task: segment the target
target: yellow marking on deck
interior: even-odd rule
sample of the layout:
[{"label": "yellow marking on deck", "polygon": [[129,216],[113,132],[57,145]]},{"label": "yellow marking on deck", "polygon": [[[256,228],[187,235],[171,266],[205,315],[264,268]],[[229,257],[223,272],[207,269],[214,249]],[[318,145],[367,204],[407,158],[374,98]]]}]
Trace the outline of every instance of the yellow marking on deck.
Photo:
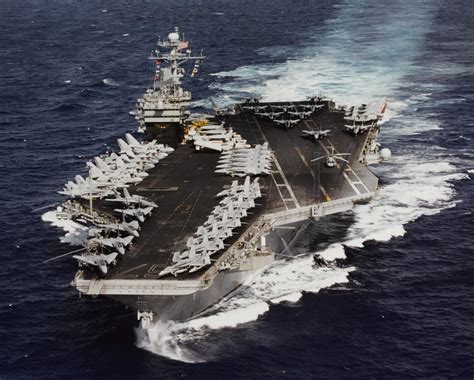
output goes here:
[{"label": "yellow marking on deck", "polygon": [[310,173],[313,178],[314,179],[315,179],[315,175],[312,169],[309,165],[306,159],[299,148],[300,147],[295,147],[295,149],[299,155],[302,160],[304,164],[308,169]]}]

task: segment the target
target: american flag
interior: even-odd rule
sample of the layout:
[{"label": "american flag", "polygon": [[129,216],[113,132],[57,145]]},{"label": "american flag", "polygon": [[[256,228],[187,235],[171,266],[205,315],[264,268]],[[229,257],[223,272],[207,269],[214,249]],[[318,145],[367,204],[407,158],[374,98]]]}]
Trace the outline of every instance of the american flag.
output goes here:
[{"label": "american flag", "polygon": [[177,50],[180,50],[187,49],[189,45],[188,42],[189,41],[180,41],[179,45],[178,46]]}]

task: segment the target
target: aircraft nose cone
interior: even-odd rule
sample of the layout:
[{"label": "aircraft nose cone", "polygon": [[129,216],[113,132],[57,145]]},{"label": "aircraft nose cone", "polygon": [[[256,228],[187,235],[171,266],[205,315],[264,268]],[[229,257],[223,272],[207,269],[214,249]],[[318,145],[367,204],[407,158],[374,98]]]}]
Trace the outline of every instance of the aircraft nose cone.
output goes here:
[{"label": "aircraft nose cone", "polygon": [[102,262],[99,266],[99,268],[103,275],[106,275],[108,271],[107,265],[103,263]]}]

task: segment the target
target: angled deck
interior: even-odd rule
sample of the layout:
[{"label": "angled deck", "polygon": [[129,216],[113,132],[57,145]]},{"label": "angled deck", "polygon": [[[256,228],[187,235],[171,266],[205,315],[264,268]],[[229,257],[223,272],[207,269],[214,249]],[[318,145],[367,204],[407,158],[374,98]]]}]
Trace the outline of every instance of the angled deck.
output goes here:
[{"label": "angled deck", "polygon": [[[372,193],[377,188],[377,178],[363,165],[358,160],[366,140],[366,134],[352,136],[344,131],[343,112],[332,112],[326,102],[326,106],[289,130],[277,126],[270,120],[258,118],[250,112],[242,112],[237,115],[225,117],[226,125],[231,127],[253,145],[267,142],[274,153],[275,163],[272,174],[259,180],[264,196],[258,201],[259,205],[248,218],[249,223],[259,216],[311,205],[320,202]],[[151,198],[159,206],[143,224],[140,234],[120,263],[107,274],[106,279],[158,279],[158,273],[171,263],[173,252],[184,249],[187,240],[205,220],[217,203],[215,195],[236,178],[214,173],[220,153],[211,151],[195,152],[190,144],[180,146],[152,170],[144,181],[129,191]],[[327,168],[321,160],[312,164],[312,159],[325,155],[333,146],[338,153],[350,153],[349,164],[343,163],[334,168]],[[302,129],[321,128],[332,130],[328,137],[318,142],[302,137]],[[201,272],[181,275],[177,279],[198,278]]]}]

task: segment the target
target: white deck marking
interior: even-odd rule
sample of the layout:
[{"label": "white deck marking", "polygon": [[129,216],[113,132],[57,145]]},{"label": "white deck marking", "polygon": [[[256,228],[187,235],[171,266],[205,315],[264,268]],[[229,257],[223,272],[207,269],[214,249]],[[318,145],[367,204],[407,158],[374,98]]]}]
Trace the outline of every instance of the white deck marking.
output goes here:
[{"label": "white deck marking", "polygon": [[[285,176],[281,167],[275,155],[275,154],[272,153],[272,157],[279,174],[283,181],[291,198],[291,200],[294,204],[294,206],[299,208],[300,206],[292,189],[287,180],[286,176]],[[262,130],[258,120],[255,119],[255,122],[262,136],[265,140],[267,143],[268,141],[265,135]],[[272,173],[271,175],[276,185],[278,190],[279,190],[279,185]],[[285,201],[280,191],[279,192],[282,200],[285,205],[285,206],[288,210],[286,203],[288,200]]]},{"label": "white deck marking", "polygon": [[[343,176],[354,191],[357,195],[361,194],[360,190],[356,187],[354,182],[350,179],[345,171],[342,172]],[[358,180],[360,183],[360,179],[356,174],[351,167],[349,163],[347,163],[346,166],[354,175]],[[327,147],[320,140],[320,144],[323,149],[328,156],[330,153]],[[325,139],[330,145],[334,150],[335,154],[339,153],[334,146],[329,140],[330,139]],[[367,188],[364,184],[362,184],[366,190],[368,192],[369,192]],[[336,168],[340,168],[339,164],[336,163]]]},{"label": "white deck marking", "polygon": [[275,154],[272,153],[272,155],[275,165],[277,168],[282,179],[283,180],[295,206],[299,208],[300,206],[290,185],[285,176],[281,167],[275,155]]},{"label": "white deck marking", "polygon": [[[296,150],[300,156],[303,162],[308,169],[313,179],[315,179],[315,175],[310,165],[307,161],[300,149],[297,147],[295,147]],[[321,184],[319,187],[321,191],[327,200],[331,199],[330,198],[329,195]]]}]

